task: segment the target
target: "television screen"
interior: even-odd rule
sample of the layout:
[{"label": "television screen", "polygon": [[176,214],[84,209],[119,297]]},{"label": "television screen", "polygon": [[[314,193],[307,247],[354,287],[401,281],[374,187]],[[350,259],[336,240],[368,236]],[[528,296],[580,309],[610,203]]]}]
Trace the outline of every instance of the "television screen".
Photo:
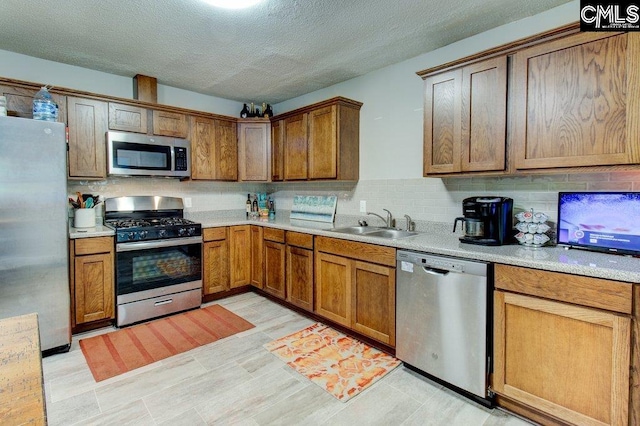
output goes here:
[{"label": "television screen", "polygon": [[557,233],[558,243],[593,250],[622,254],[640,255],[640,193],[632,192],[560,192],[558,202],[558,212]]}]

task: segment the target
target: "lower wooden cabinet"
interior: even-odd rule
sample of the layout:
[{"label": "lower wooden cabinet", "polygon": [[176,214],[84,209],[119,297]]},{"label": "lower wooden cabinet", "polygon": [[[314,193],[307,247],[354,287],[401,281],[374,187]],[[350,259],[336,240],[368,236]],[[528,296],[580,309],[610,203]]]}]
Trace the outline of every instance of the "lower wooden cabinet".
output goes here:
[{"label": "lower wooden cabinet", "polygon": [[395,346],[395,277],[396,269],[387,266],[372,264],[355,260],[353,268],[353,309],[352,326],[356,331],[392,346]]},{"label": "lower wooden cabinet", "polygon": [[[496,290],[494,296],[494,361],[493,389],[501,396],[568,423],[579,425],[624,425],[629,423],[629,396],[631,309],[631,285],[604,280],[500,265],[496,265]],[[604,305],[596,308],[582,303]]]},{"label": "lower wooden cabinet", "polygon": [[263,245],[264,249],[263,253],[264,269],[264,283],[263,290],[281,299],[285,299],[286,295],[285,270],[285,231],[278,229],[266,228],[263,230],[264,240]]},{"label": "lower wooden cabinet", "polygon": [[100,320],[110,320],[115,318],[114,300],[115,296],[114,279],[114,242],[112,237],[96,237],[71,240],[70,246],[70,256],[71,266],[70,270],[72,303],[72,327]]},{"label": "lower wooden cabinet", "polygon": [[250,233],[251,231],[251,285],[258,288],[263,288],[264,267],[263,258],[263,228],[260,226],[251,225]]},{"label": "lower wooden cabinet", "polygon": [[395,248],[385,247],[317,236],[314,250],[315,270],[315,312],[327,318],[390,346],[395,346]]},{"label": "lower wooden cabinet", "polygon": [[294,232],[287,232],[286,261],[286,300],[291,303],[299,307],[309,311],[313,311],[313,290],[314,286],[313,277],[313,235],[305,234]]},{"label": "lower wooden cabinet", "polygon": [[229,248],[227,234],[228,231],[226,227],[210,228],[203,230],[203,295],[208,295],[228,290],[229,288],[229,270]]},{"label": "lower wooden cabinet", "polygon": [[251,283],[251,226],[249,225],[229,226],[229,248],[230,270],[230,288],[240,287]]}]

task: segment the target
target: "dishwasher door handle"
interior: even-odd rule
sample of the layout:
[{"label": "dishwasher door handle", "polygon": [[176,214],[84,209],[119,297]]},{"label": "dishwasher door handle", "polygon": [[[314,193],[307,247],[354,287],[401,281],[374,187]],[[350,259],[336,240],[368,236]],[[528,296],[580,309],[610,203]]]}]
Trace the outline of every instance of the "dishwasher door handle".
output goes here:
[{"label": "dishwasher door handle", "polygon": [[445,270],[441,269],[433,268],[425,266],[422,266],[423,271],[426,273],[433,275],[440,276],[444,276],[448,275],[450,271]]}]

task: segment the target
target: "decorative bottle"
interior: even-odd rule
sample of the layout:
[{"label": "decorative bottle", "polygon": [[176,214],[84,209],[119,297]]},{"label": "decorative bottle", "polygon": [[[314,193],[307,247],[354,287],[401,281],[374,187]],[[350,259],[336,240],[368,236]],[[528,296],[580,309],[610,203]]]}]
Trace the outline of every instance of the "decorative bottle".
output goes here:
[{"label": "decorative bottle", "polygon": [[241,118],[247,118],[249,115],[249,109],[246,103],[242,105],[244,106],[243,107],[240,113]]},{"label": "decorative bottle", "polygon": [[[249,218],[252,208],[252,202],[251,204],[250,194],[247,194],[246,209],[246,218]],[[246,104],[245,105],[246,107]]]}]

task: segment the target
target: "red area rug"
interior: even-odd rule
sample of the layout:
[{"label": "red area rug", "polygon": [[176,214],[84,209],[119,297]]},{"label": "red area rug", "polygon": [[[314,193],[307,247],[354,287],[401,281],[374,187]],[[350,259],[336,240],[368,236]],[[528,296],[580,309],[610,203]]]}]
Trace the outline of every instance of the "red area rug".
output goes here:
[{"label": "red area rug", "polygon": [[79,344],[95,380],[98,382],[149,364],[252,328],[254,325],[219,305],[212,305],[205,308],[190,311],[118,330],[114,332],[80,340]]},{"label": "red area rug", "polygon": [[317,323],[307,328],[264,345],[266,349],[270,351],[296,370],[324,389],[338,399],[345,402],[378,380],[402,363],[397,359],[320,323]]}]

